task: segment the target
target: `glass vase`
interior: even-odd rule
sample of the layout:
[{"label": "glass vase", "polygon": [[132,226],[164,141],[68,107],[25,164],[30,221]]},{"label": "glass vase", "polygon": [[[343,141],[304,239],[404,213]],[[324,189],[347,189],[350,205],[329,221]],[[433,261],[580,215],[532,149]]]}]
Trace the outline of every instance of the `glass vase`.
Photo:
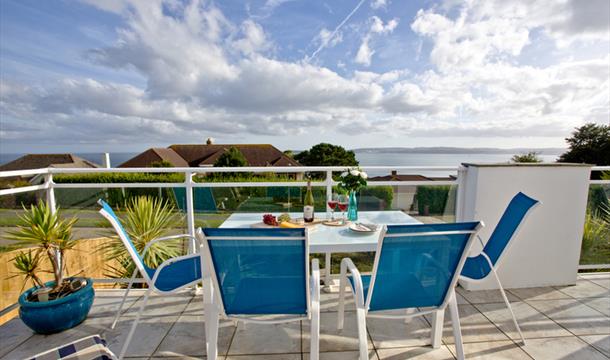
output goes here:
[{"label": "glass vase", "polygon": [[358,219],[357,199],[355,191],[350,191],[349,196],[348,214],[347,217],[349,221],[357,221]]}]

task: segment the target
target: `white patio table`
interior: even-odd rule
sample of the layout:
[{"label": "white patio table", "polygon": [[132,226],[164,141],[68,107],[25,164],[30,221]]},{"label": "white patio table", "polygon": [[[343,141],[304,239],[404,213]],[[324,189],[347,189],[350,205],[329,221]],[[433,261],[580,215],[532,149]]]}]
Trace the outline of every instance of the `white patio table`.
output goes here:
[{"label": "white patio table", "polygon": [[[319,224],[310,228],[309,241],[309,247],[310,253],[326,253],[325,285],[331,285],[329,262],[331,254],[339,252],[372,252],[376,251],[378,241],[380,232],[380,226],[377,231],[370,233],[357,233],[351,230],[346,226],[337,227]],[[421,222],[401,211],[358,211],[359,222],[383,225],[410,224],[420,224]],[[246,228],[262,221],[263,213],[234,213],[219,227],[224,228]],[[322,219],[327,217],[326,213],[315,213],[315,219]],[[290,216],[294,218],[302,217],[302,213],[290,213]],[[279,213],[272,213],[278,217]],[[340,216],[337,212],[335,216]]]}]

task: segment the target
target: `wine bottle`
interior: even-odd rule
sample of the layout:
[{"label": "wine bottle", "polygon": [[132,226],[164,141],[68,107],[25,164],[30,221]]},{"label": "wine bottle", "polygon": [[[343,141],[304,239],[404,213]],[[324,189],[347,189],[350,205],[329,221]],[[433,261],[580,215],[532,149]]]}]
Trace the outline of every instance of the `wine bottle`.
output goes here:
[{"label": "wine bottle", "polygon": [[314,200],[311,188],[311,181],[307,181],[307,190],[304,201],[303,217],[305,222],[313,222],[314,218]]}]

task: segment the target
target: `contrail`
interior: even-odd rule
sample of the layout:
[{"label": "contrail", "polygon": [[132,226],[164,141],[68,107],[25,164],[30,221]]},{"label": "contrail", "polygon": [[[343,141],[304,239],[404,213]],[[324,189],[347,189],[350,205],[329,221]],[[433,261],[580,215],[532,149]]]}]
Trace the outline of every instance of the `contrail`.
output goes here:
[{"label": "contrail", "polygon": [[316,56],[322,50],[327,46],[329,40],[334,38],[334,37],[340,29],[354,14],[361,6],[366,0],[361,0],[357,5],[347,16],[334,30],[328,38],[328,41],[322,42],[320,46],[314,51],[310,57],[306,57],[305,61],[308,61]]}]

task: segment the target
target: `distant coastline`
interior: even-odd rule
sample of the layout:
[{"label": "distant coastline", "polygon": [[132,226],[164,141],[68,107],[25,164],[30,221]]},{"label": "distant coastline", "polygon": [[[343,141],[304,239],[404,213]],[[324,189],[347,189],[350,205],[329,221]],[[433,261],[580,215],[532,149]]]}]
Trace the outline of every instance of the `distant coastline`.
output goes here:
[{"label": "distant coastline", "polygon": [[[512,155],[525,153],[533,151],[542,156],[545,161],[554,161],[554,159],[566,151],[566,149],[558,148],[513,148],[509,149],[491,148],[468,148],[446,147],[416,147],[412,148],[402,147],[387,147],[383,148],[359,148],[353,149],[362,165],[388,165],[385,160],[390,159],[377,159],[376,154],[382,155],[393,154],[396,156],[412,154],[415,155],[429,155],[434,157],[425,156],[416,158],[411,158],[409,162],[418,162],[418,165],[457,165],[461,161],[507,161]],[[134,152],[116,152],[110,153],[111,165],[115,167],[130,159],[138,154]],[[102,164],[103,153],[82,153],[76,152],[75,155],[82,157],[97,164]],[[0,164],[4,164],[25,155],[24,153],[2,153],[0,156]],[[396,158],[391,165],[407,165],[402,162],[405,160]],[[445,164],[441,159],[448,160]],[[383,163],[371,164],[378,161]],[[301,151],[295,150],[294,154]],[[438,163],[441,160],[442,164]]]},{"label": "distant coastline", "polygon": [[498,148],[470,148],[448,147],[416,147],[412,148],[400,147],[385,147],[381,148],[357,148],[352,150],[356,153],[400,153],[423,154],[516,154],[525,153],[533,151],[542,155],[559,155],[565,152],[568,149],[562,148],[510,148],[506,149]]}]

